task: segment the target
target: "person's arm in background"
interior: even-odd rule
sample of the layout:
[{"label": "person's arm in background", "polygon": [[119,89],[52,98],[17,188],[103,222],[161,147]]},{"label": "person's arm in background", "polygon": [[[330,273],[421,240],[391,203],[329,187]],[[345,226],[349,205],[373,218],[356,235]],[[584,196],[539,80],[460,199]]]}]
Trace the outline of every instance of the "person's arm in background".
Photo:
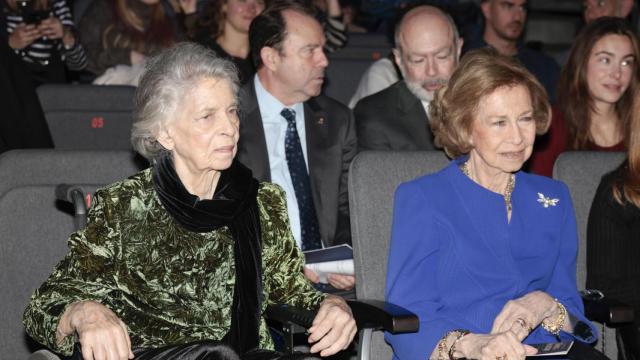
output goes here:
[{"label": "person's arm in background", "polygon": [[59,39],[62,43],[61,53],[64,57],[66,65],[70,70],[77,71],[83,70],[87,65],[87,58],[83,47],[80,43],[70,9],[66,0],[57,0],[52,4],[53,16],[42,21],[38,27],[44,36],[55,40]]},{"label": "person's arm in background", "polygon": [[325,51],[329,52],[333,52],[346,46],[348,40],[347,33],[347,28],[342,19],[342,10],[340,6],[339,0],[326,0],[326,13],[325,31],[326,43],[324,47]]}]

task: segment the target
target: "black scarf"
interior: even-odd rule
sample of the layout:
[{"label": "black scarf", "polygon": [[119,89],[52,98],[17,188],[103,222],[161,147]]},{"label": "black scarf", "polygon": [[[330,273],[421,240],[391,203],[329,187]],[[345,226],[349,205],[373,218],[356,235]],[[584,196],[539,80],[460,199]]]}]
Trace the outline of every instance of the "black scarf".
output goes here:
[{"label": "black scarf", "polygon": [[241,354],[258,347],[259,343],[260,312],[262,295],[262,272],[260,224],[257,203],[258,181],[253,178],[251,170],[235,160],[229,169],[222,171],[212,200],[202,200],[188,192],[177,175],[171,155],[167,154],[157,159],[153,172],[154,187],[164,208],[177,222],[190,231],[202,233],[212,231],[224,226],[228,226],[234,240],[235,282],[232,310],[231,327],[222,341]]}]

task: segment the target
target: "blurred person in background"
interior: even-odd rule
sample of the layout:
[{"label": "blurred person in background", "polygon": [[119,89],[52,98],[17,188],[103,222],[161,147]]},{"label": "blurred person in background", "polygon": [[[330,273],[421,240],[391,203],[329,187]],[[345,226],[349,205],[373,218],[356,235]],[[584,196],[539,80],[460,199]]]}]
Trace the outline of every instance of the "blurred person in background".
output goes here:
[{"label": "blurred person in background", "polygon": [[46,83],[65,83],[67,79],[67,70],[79,71],[84,69],[87,65],[87,59],[83,47],[79,41],[69,6],[66,0],[4,0],[3,10],[6,20],[5,29],[8,35],[8,44],[21,58],[30,72],[36,86]]},{"label": "blurred person in background", "polygon": [[[88,59],[88,70],[99,77],[96,83],[107,84],[123,84],[136,85],[143,69],[142,64],[147,57],[162,49],[167,48],[184,38],[184,27],[178,23],[177,17],[168,16],[167,9],[160,0],[93,0],[80,22],[79,27],[82,42],[86,48]],[[195,0],[179,1],[186,15],[195,12]]]},{"label": "blurred person in background", "polygon": [[565,150],[624,151],[626,147],[624,141],[632,110],[632,104],[640,78],[637,64],[640,54],[637,36],[627,21],[620,18],[604,17],[594,21],[581,30],[571,50],[568,62],[563,69],[559,86],[559,104],[553,110],[552,122],[549,132],[537,140],[532,157],[528,165],[531,172],[550,177],[557,157]]}]

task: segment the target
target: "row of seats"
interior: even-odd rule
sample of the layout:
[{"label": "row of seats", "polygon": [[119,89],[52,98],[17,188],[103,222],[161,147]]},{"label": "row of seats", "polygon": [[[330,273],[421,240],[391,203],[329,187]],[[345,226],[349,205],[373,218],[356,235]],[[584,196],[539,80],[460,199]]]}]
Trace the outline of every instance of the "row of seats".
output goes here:
[{"label": "row of seats", "polygon": [[[46,150],[15,150],[0,155],[0,235],[2,250],[0,254],[0,289],[1,317],[4,321],[0,327],[0,347],[7,358],[16,359],[26,358],[38,346],[30,342],[23,330],[21,316],[30,295],[46,278],[55,264],[66,252],[66,239],[73,228],[73,217],[63,211],[55,196],[56,185],[63,183],[81,185],[87,192],[105,184],[125,178],[145,166],[128,151],[68,151]],[[399,184],[426,173],[432,173],[444,167],[448,161],[441,151],[427,152],[364,152],[358,155],[351,164],[349,180],[349,191],[355,270],[358,281],[357,294],[358,299],[384,299],[386,263],[391,227],[393,194]],[[557,161],[554,176],[569,185],[576,209],[581,242],[578,266],[578,287],[584,288],[586,260],[584,255],[586,224],[590,205],[601,176],[616,167],[622,160],[624,155],[620,153],[575,152],[563,154]],[[381,331],[367,330],[361,335],[362,355],[372,359],[390,359],[391,350],[384,341]],[[610,356],[615,355],[615,341],[610,339],[611,331],[605,331],[606,336],[604,352]]]},{"label": "row of seats", "polygon": [[[127,86],[116,86],[55,84],[57,85],[43,85],[36,90],[56,149],[72,150],[131,150],[130,137],[135,87]],[[361,77],[372,62],[390,52],[390,47],[376,43],[371,47],[354,47],[332,55],[329,67],[326,70],[325,94],[347,105],[355,90]]]}]

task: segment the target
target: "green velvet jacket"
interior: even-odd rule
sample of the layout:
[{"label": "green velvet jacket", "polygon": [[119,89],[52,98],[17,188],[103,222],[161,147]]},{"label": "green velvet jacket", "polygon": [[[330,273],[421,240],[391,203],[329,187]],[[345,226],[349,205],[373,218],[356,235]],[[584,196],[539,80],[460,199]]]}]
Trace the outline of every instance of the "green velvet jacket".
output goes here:
[{"label": "green velvet jacket", "polygon": [[[219,340],[225,335],[230,325],[235,272],[232,236],[226,227],[207,233],[194,233],[183,228],[163,209],[152,184],[151,169],[147,169],[124,181],[109,186],[96,192],[86,229],[72,234],[68,241],[70,251],[55,268],[48,280],[34,293],[24,314],[24,323],[27,333],[37,341],[64,355],[71,354],[75,336],[68,336],[61,345],[56,343],[56,331],[59,320],[68,305],[77,301],[94,300],[104,304],[117,314],[128,326],[133,347],[155,347],[201,340]],[[285,303],[304,308],[316,308],[324,296],[313,289],[302,273],[304,261],[290,231],[284,193],[276,184],[262,183],[257,194],[262,236],[263,287],[264,291],[263,311],[269,303]],[[270,350],[273,346],[263,319],[260,326],[260,347]]]}]

